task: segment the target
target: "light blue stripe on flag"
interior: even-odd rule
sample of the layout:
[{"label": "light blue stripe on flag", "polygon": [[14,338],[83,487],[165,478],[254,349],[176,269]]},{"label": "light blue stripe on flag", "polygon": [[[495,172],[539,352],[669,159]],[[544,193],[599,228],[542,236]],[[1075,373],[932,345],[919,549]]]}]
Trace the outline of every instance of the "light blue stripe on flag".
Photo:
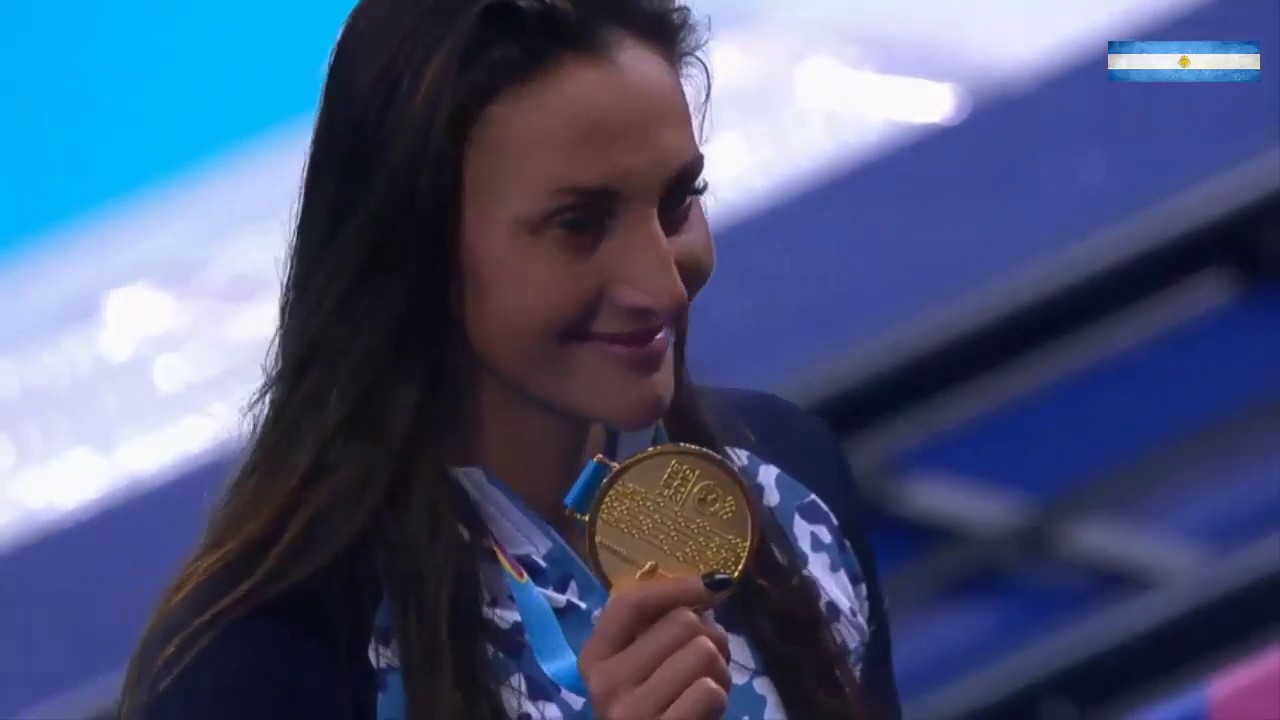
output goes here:
[{"label": "light blue stripe on flag", "polygon": [[1108,70],[1108,79],[1113,82],[1146,83],[1168,83],[1172,82],[1189,83],[1254,82],[1261,82],[1260,70],[1164,70],[1144,69],[1142,70]]},{"label": "light blue stripe on flag", "polygon": [[1258,41],[1108,41],[1108,55],[1127,54],[1175,54],[1179,55],[1214,54],[1260,54],[1260,45]]}]

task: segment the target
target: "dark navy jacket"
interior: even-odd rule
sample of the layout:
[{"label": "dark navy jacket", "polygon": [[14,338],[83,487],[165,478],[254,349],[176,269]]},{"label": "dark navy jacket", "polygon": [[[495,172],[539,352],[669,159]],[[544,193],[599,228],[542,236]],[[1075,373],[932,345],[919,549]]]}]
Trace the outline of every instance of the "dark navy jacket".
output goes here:
[{"label": "dark navy jacket", "polygon": [[[366,568],[338,566],[273,602],[235,621],[215,636],[146,709],[143,720],[374,720],[375,680],[367,653],[376,596],[355,589],[372,585]],[[706,392],[710,412],[718,424],[728,428],[734,444],[774,464],[818,495],[831,509],[861,562],[868,589],[873,632],[864,659],[862,682],[879,720],[896,720],[901,716],[891,661],[889,629],[873,557],[860,516],[859,500],[849,468],[838,443],[820,420],[776,396],[746,391],[717,389]]]}]

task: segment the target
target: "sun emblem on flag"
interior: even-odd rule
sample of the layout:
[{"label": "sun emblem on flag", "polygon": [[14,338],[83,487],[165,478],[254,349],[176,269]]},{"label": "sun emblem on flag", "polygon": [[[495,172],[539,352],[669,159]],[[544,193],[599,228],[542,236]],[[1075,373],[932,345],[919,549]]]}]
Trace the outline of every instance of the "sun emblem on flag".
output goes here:
[{"label": "sun emblem on flag", "polygon": [[1181,55],[1177,62],[1180,67],[1184,69],[1190,65],[1190,58],[1186,55]]}]

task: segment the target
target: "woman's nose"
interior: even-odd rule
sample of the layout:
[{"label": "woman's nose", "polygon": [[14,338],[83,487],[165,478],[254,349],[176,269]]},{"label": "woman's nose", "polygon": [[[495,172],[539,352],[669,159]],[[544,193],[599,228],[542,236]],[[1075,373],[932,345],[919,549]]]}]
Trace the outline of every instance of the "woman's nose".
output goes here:
[{"label": "woman's nose", "polygon": [[611,289],[612,302],[625,309],[652,313],[665,321],[677,316],[687,308],[690,297],[681,269],[677,249],[656,223],[654,229],[619,245],[630,246],[615,259],[617,263],[616,281]]}]

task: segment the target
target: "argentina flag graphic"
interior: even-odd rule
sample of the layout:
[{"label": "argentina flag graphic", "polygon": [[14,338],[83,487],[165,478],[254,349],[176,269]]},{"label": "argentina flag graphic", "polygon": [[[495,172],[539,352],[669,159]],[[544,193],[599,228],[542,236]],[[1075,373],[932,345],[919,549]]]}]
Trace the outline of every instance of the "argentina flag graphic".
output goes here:
[{"label": "argentina flag graphic", "polygon": [[1113,82],[1259,82],[1261,73],[1259,42],[1255,41],[1109,41],[1108,46],[1108,79]]}]

